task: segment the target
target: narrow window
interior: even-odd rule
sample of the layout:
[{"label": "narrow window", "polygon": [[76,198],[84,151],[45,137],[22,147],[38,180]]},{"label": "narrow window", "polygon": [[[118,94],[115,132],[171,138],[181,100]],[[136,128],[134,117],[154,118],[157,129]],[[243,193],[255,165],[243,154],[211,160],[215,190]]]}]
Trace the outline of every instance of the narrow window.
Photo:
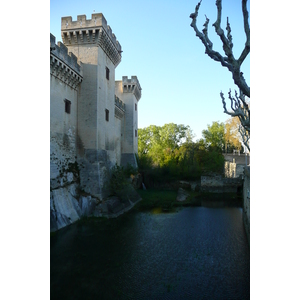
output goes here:
[{"label": "narrow window", "polygon": [[64,100],[65,102],[65,112],[69,114],[70,114],[71,108],[71,101],[70,101],[66,99]]},{"label": "narrow window", "polygon": [[108,123],[109,120],[109,110],[105,109],[105,118]]},{"label": "narrow window", "polygon": [[109,75],[110,71],[108,67],[106,67],[106,79],[109,80]]},{"label": "narrow window", "polygon": [[135,137],[137,137],[137,130],[135,130]]},{"label": "narrow window", "polygon": [[137,111],[137,104],[135,102],[135,111]]}]

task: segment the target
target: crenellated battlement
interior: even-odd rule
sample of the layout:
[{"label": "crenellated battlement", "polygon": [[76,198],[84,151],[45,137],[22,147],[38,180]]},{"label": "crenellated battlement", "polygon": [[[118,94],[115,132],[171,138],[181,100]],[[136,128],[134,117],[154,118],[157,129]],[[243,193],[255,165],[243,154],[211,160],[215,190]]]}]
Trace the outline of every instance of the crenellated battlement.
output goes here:
[{"label": "crenellated battlement", "polygon": [[87,28],[105,26],[107,27],[107,22],[103,14],[101,13],[94,13],[96,14],[92,14],[92,18],[90,19],[86,19],[86,15],[78,15],[76,21],[73,21],[71,16],[62,17],[61,20],[62,20],[61,27],[62,30],[71,30],[69,29],[75,30],[73,29]]},{"label": "crenellated battlement", "polygon": [[136,97],[137,101],[139,101],[141,97],[141,91],[142,89],[138,80],[137,76],[131,76],[131,78],[126,77],[128,76],[124,76],[122,77],[123,93],[134,93],[135,97]]},{"label": "crenellated battlement", "polygon": [[115,95],[115,106],[119,107],[121,110],[125,111],[125,103],[121,100],[120,99],[120,98]]},{"label": "crenellated battlement", "polygon": [[125,111],[125,103],[119,99],[120,98],[115,95],[115,117],[116,117],[120,119],[122,119],[124,115]]},{"label": "crenellated battlement", "polygon": [[61,80],[65,83],[76,89],[78,84],[82,81],[83,76],[80,64],[77,59],[77,58],[72,52],[68,52],[68,49],[63,43],[59,42],[56,45],[56,38],[50,32],[50,69],[51,75],[55,76]]},{"label": "crenellated battlement", "polygon": [[92,19],[86,19],[86,15],[78,15],[76,21],[73,21],[71,16],[61,18],[61,31],[62,39],[65,45],[69,46],[70,45],[83,44],[96,45],[101,47],[109,57],[116,67],[120,63],[121,59],[121,55],[122,49],[120,44],[117,40],[115,34],[113,33],[104,16],[101,12],[96,14],[92,14]]}]

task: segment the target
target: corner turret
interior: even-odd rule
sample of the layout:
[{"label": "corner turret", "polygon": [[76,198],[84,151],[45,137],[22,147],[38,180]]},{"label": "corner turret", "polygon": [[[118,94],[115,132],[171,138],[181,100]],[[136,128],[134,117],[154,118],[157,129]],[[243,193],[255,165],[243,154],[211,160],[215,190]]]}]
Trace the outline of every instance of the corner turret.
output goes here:
[{"label": "corner turret", "polygon": [[122,166],[126,167],[128,163],[137,168],[137,164],[135,156],[138,152],[138,103],[141,97],[141,91],[142,89],[137,76],[132,76],[129,79],[127,76],[123,76],[121,81],[116,81],[115,85],[116,85],[115,93],[124,103],[126,107],[125,116],[125,124],[123,130],[122,154],[121,163]]},{"label": "corner turret", "polygon": [[122,76],[123,93],[133,93],[137,101],[139,101],[141,97],[141,91],[142,89],[138,80],[137,76],[132,76],[129,80],[127,76]]}]

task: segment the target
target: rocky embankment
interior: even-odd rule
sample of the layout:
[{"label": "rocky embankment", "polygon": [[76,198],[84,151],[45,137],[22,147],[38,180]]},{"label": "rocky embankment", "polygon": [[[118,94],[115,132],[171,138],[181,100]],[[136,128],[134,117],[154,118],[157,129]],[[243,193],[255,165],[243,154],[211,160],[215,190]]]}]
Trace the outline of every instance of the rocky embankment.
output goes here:
[{"label": "rocky embankment", "polygon": [[50,232],[56,231],[75,222],[83,217],[89,217],[93,216],[98,217],[116,217],[132,208],[135,204],[141,200],[138,194],[132,188],[132,192],[128,199],[121,201],[118,197],[114,196],[109,197],[105,200],[101,200],[90,195],[82,195],[78,194],[76,184],[72,184],[62,188],[51,191],[50,204]]},{"label": "rocky embankment", "polygon": [[[129,179],[131,184],[126,192],[128,196],[122,200],[116,196],[112,196],[101,199],[85,192],[81,191],[79,182],[75,172],[65,172],[61,177],[60,182],[52,183],[52,188],[50,194],[50,231],[56,231],[79,220],[80,218],[93,216],[98,217],[116,217],[132,208],[137,203],[142,199],[136,191],[136,189],[143,189],[143,179],[140,174],[133,176]],[[160,186],[155,188],[177,190],[177,196],[176,201],[184,203],[192,194],[194,198],[191,203],[194,205],[212,207],[216,207],[230,205],[236,202],[232,201],[232,195],[240,192],[242,187],[242,178],[226,178],[220,175],[211,175],[209,176],[202,176],[200,181],[179,181],[171,183],[165,183]]]},{"label": "rocky embankment", "polygon": [[111,196],[104,199],[99,198],[81,191],[77,178],[74,178],[74,173],[70,172],[62,175],[62,179],[60,183],[58,182],[54,189],[53,187],[50,192],[50,231],[53,232],[71,224],[83,217],[89,217],[93,216],[98,217],[116,217],[132,208],[135,204],[141,200],[140,197],[131,184],[126,191],[127,197],[122,200],[115,196]]}]

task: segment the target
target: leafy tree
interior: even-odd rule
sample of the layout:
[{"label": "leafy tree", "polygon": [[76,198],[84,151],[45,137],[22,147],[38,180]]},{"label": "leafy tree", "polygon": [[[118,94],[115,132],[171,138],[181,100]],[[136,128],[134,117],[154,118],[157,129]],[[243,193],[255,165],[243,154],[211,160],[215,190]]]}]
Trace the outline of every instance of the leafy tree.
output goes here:
[{"label": "leafy tree", "polygon": [[148,126],[147,128],[139,129],[138,130],[138,153],[140,157],[147,154],[149,151],[151,140],[150,132],[150,128]]},{"label": "leafy tree", "polygon": [[179,125],[172,123],[168,123],[170,124],[166,124],[161,128],[160,135],[166,146],[171,149],[174,150],[179,147],[182,143],[190,141],[192,137],[192,132],[189,126],[187,126],[180,124]]},{"label": "leafy tree", "polygon": [[196,142],[192,142],[193,134],[189,126],[179,125],[171,123],[161,127],[152,125],[146,128],[139,129],[139,143],[138,147],[139,151],[138,159],[140,172],[142,172],[148,179],[143,178],[148,182],[154,182],[171,181],[177,179],[199,179],[202,172],[222,172],[224,165],[224,158],[221,152],[224,142],[224,123],[213,122],[212,126],[208,126],[206,139],[202,139]]},{"label": "leafy tree", "polygon": [[166,165],[175,158],[176,149],[177,151],[181,144],[187,141],[191,141],[193,135],[191,130],[189,126],[181,125],[183,124],[178,125],[173,123],[169,123],[162,126],[162,127],[153,125],[139,130],[138,154],[140,159],[144,159],[142,157],[146,155],[152,160],[153,164],[158,166],[162,166]]},{"label": "leafy tree", "polygon": [[213,122],[211,126],[209,125],[208,124],[208,129],[202,131],[202,134],[205,140],[205,141],[208,145],[208,146],[219,149],[221,151],[223,150],[225,143],[225,128],[223,123],[215,122]]},{"label": "leafy tree", "polygon": [[225,122],[225,137],[224,135],[225,141],[225,152],[228,152],[228,149],[231,153],[233,149],[237,149],[238,150],[242,149],[242,145],[240,139],[241,141],[241,136],[239,132],[240,122],[238,118],[239,117],[232,117]]}]

